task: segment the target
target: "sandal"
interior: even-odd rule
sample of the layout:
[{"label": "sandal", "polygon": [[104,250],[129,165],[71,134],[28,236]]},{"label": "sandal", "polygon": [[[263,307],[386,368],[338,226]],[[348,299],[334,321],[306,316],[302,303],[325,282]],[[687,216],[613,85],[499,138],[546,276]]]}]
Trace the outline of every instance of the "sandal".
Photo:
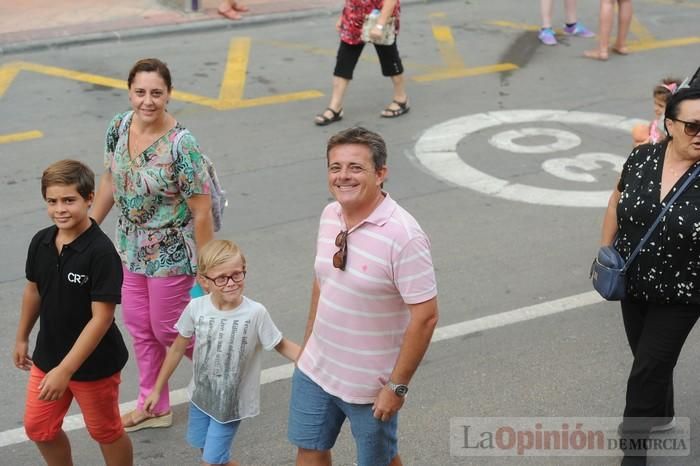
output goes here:
[{"label": "sandal", "polygon": [[408,100],[401,102],[397,101],[396,99],[391,102],[395,104],[399,107],[395,109],[390,108],[390,106],[386,107],[380,115],[384,118],[395,118],[405,114],[409,112],[410,108],[408,105]]},{"label": "sandal", "polygon": [[138,410],[133,410],[122,416],[122,422],[125,432],[134,432],[142,429],[151,428],[158,428],[171,427],[173,420],[172,410],[159,415],[151,416],[146,416],[139,421],[135,421],[134,417]]},{"label": "sandal", "polygon": [[606,50],[605,52],[598,50],[593,50],[589,51],[584,51],[584,57],[600,61],[607,61],[608,59],[608,54]]},{"label": "sandal", "polygon": [[234,9],[235,8],[229,6],[229,8],[227,9],[222,9],[220,6],[218,9],[218,14],[219,14],[229,19],[234,20],[238,20],[242,18],[241,14],[238,12],[244,10],[240,10]]},{"label": "sandal", "polygon": [[[321,126],[325,126],[341,120],[343,117],[343,108],[339,109],[336,113],[332,108],[328,107],[322,113],[317,115],[314,121],[316,125]],[[333,115],[330,118],[325,115],[326,112],[329,112]]]},{"label": "sandal", "polygon": [[611,47],[612,52],[613,52],[619,55],[627,55],[630,53],[628,47],[626,46],[619,47],[613,46],[615,47]]},{"label": "sandal", "polygon": [[239,12],[248,12],[249,10],[249,8],[247,6],[238,4],[239,3],[234,2],[234,3],[232,6],[233,9]]}]

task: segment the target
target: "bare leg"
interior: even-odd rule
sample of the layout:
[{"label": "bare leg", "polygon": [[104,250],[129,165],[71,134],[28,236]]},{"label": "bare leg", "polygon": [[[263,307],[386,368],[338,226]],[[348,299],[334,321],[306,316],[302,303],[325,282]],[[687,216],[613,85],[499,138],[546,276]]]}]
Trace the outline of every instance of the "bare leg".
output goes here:
[{"label": "bare leg", "polygon": [[627,35],[628,35],[633,15],[632,0],[618,0],[618,5],[619,9],[618,14],[618,24],[617,39],[613,48],[618,53],[623,54],[627,54],[628,50],[626,46]]},{"label": "bare leg", "polygon": [[105,461],[106,466],[133,466],[133,449],[132,444],[128,435],[125,432],[119,439],[109,444],[99,444]]},{"label": "bare leg", "polygon": [[392,112],[388,110],[394,110],[398,111],[400,107],[396,102],[406,103],[408,101],[408,97],[406,93],[404,76],[402,74],[399,75],[391,76],[393,87],[393,101],[381,114],[389,117]]},{"label": "bare leg", "polygon": [[609,42],[612,30],[615,0],[600,0],[600,11],[599,30],[598,34],[599,44],[598,50],[593,50],[584,52],[584,55],[589,58],[600,60],[607,60],[608,56]]},{"label": "bare leg", "polygon": [[[350,81],[344,78],[336,76],[333,76],[332,87],[332,93],[330,102],[328,107],[337,113],[342,110],[344,96]],[[322,114],[328,118],[332,118],[333,114],[329,110],[325,110]],[[316,121],[320,121],[322,119],[317,116]]]},{"label": "bare leg", "polygon": [[296,466],[332,466],[331,453],[329,450],[324,451],[310,450],[299,448],[297,455]]},{"label": "bare leg", "polygon": [[577,22],[576,6],[577,0],[565,0],[565,18],[567,24],[572,24]]},{"label": "bare leg", "polygon": [[540,8],[542,23],[542,28],[551,28],[552,24],[553,0],[540,0]]},{"label": "bare leg", "polygon": [[391,78],[393,86],[393,99],[399,102],[406,102],[408,98],[406,92],[405,85],[405,81],[402,73],[401,75],[392,76]]},{"label": "bare leg", "polygon": [[73,466],[71,451],[71,447],[67,436],[62,429],[53,440],[42,442],[35,442],[41,454],[48,466]]}]

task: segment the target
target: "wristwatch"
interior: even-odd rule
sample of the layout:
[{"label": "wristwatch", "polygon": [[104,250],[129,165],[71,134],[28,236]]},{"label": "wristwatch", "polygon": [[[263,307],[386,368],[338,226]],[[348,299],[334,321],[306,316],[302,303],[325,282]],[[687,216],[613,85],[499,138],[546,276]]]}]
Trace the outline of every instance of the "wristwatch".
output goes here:
[{"label": "wristwatch", "polygon": [[406,396],[408,392],[408,386],[405,384],[397,384],[393,382],[390,380],[387,384],[388,388],[394,392],[397,396],[402,397],[402,398]]}]

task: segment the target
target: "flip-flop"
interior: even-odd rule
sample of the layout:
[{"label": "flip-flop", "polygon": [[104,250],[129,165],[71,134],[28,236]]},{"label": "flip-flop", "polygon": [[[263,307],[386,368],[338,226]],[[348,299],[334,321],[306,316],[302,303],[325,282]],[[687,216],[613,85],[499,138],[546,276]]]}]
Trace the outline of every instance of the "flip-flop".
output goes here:
[{"label": "flip-flop", "polygon": [[235,9],[231,7],[230,8],[225,10],[219,9],[217,10],[219,14],[229,19],[234,20],[238,20],[242,18],[242,17],[239,12]]},{"label": "flip-flop", "polygon": [[380,116],[384,118],[395,118],[405,114],[409,112],[410,108],[408,105],[408,100],[401,102],[393,99],[392,103],[394,103],[400,108],[394,109],[390,108],[389,106],[384,109]]},{"label": "flip-flop", "polygon": [[599,50],[592,50],[590,51],[584,51],[584,57],[600,61],[606,61],[608,60],[608,56],[607,52],[605,53],[604,53]]},{"label": "flip-flop", "polygon": [[[325,126],[341,120],[343,117],[343,108],[339,109],[337,112],[332,109],[328,107],[320,114],[316,115],[316,119],[314,121],[317,126]],[[323,114],[327,111],[331,111],[332,117],[328,117]]]}]

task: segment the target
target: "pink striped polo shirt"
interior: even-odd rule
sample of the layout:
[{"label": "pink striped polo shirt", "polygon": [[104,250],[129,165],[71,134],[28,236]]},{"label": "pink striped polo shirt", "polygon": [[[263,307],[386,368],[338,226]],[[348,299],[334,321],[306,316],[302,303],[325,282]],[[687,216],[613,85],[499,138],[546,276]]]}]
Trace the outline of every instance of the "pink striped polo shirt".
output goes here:
[{"label": "pink striped polo shirt", "polygon": [[315,274],[320,286],[320,296],[312,332],[297,366],[328,393],[350,403],[365,404],[374,402],[379,391],[388,380],[394,367],[410,317],[408,305],[422,303],[436,296],[437,290],[428,237],[413,217],[386,194],[385,198],[370,216],[351,230],[347,237],[348,252],[345,272],[333,267],[332,258],[336,251],[335,238],[340,231],[346,229],[339,202],[328,204],[321,215],[315,263]]}]

